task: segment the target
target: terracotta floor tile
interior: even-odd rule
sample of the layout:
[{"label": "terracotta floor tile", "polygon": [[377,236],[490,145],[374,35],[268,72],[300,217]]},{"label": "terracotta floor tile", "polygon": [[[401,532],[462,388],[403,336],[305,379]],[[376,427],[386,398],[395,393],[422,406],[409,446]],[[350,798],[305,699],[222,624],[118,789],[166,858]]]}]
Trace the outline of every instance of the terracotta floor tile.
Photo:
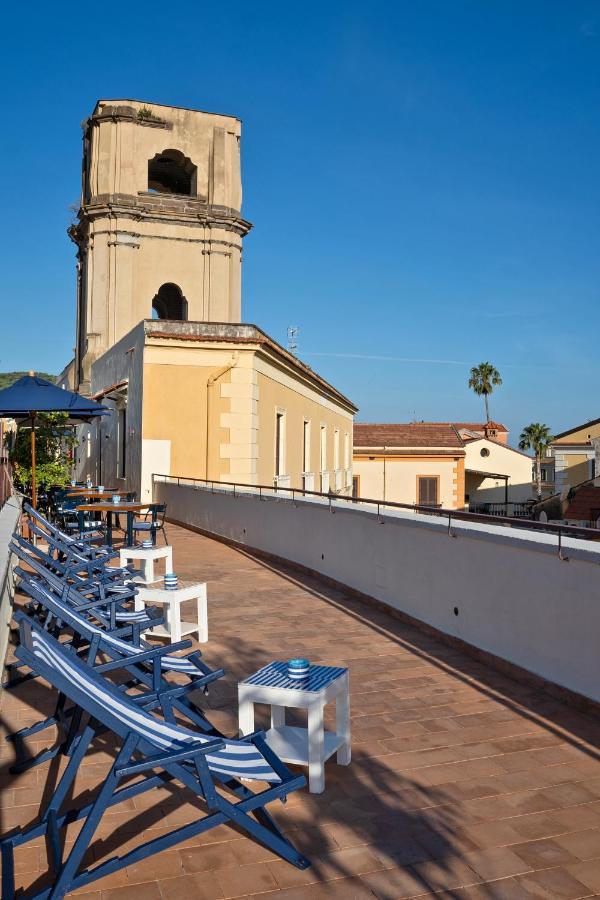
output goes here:
[{"label": "terracotta floor tile", "polygon": [[424,894],[429,891],[429,887],[417,873],[410,867],[385,870],[361,876],[361,880],[378,900],[399,900]]},{"label": "terracotta floor tile", "polygon": [[261,893],[274,890],[278,887],[276,880],[267,863],[260,863],[244,866],[237,866],[215,870],[210,877],[215,878],[221,889],[225,898],[234,898],[256,893]]},{"label": "terracotta floor tile", "polygon": [[[237,682],[268,661],[301,654],[326,664],[349,665],[354,753],[350,767],[327,763],[326,792],[318,796],[304,791],[291,795],[285,808],[274,803],[270,810],[296,846],[314,860],[312,868],[300,872],[230,826],[222,825],[80,890],[95,900],[218,900],[238,896],[276,896],[282,900],[425,897],[484,900],[492,898],[573,897],[600,893],[595,831],[600,830],[600,764],[592,754],[600,735],[598,723],[525,684],[518,683],[388,615],[287,566],[262,561],[194,533],[171,526],[169,535],[182,579],[209,581],[210,642],[200,648],[208,665],[226,667],[226,677],[196,699],[217,726],[229,734],[237,731]],[[91,862],[122,853],[198,816],[198,811],[176,786],[150,792],[105,815],[94,841]],[[6,771],[15,750],[0,740],[1,831],[35,820],[51,766],[47,763],[16,778]],[[54,704],[51,689],[39,679],[0,694],[3,719],[12,731],[42,717]],[[104,778],[113,758],[114,742],[98,741],[78,772],[74,804],[92,795]],[[44,841],[41,837],[17,852],[17,887],[26,888],[48,870]],[[33,753],[53,743],[54,730],[27,741]],[[269,724],[265,709],[258,708],[257,727]],[[67,850],[80,826],[69,826]],[[327,728],[334,725],[333,709],[326,710]],[[58,758],[53,764],[60,774],[67,762]],[[301,724],[304,715],[292,714],[289,720]]]},{"label": "terracotta floor tile", "polygon": [[102,891],[102,900],[162,900],[159,886],[157,882],[153,881],[142,884],[125,886]]},{"label": "terracotta floor tile", "polygon": [[161,879],[159,884],[162,900],[223,900],[223,891],[215,878],[207,878],[205,874],[192,875],[187,874],[180,877]]},{"label": "terracotta floor tile", "polygon": [[463,858],[467,865],[471,868],[484,880],[491,880],[515,875],[530,870],[531,866],[515,853],[512,848],[503,847],[471,852],[464,854]]},{"label": "terracotta floor tile", "polygon": [[600,859],[600,828],[596,828],[577,832],[560,835],[555,838],[556,843],[567,850],[576,857],[582,860],[595,859]]},{"label": "terracotta floor tile", "polygon": [[533,869],[540,869],[575,862],[578,857],[559,844],[558,839],[542,839],[512,846],[511,850]]},{"label": "terracotta floor tile", "polygon": [[515,879],[528,896],[561,900],[572,900],[592,896],[590,889],[564,868],[549,868],[519,876]]},{"label": "terracotta floor tile", "polygon": [[595,893],[600,894],[600,860],[590,860],[577,863],[565,867],[568,872],[572,875],[580,882],[586,886]]}]

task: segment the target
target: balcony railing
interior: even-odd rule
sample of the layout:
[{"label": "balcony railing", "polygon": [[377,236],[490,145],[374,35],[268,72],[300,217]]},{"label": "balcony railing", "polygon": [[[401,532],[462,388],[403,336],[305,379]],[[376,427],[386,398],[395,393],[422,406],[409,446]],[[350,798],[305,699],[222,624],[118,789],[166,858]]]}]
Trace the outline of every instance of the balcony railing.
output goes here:
[{"label": "balcony railing", "polygon": [[561,559],[568,559],[563,553],[563,538],[567,537],[596,542],[600,541],[600,530],[578,526],[540,522],[533,520],[502,515],[492,515],[476,512],[468,512],[441,507],[410,504],[366,498],[355,498],[345,495],[294,488],[284,488],[280,490],[275,486],[207,480],[193,477],[177,476],[153,473],[153,484],[160,482],[188,486],[213,493],[230,493],[234,496],[257,495],[261,498],[276,497],[292,500],[306,499],[327,503],[332,510],[333,504],[348,504],[348,508],[370,507],[379,516],[387,510],[405,510],[417,515],[430,516],[444,520],[448,533],[452,535],[452,525],[462,522],[480,523],[494,527],[507,527],[534,532],[550,534],[556,537],[556,548]]}]

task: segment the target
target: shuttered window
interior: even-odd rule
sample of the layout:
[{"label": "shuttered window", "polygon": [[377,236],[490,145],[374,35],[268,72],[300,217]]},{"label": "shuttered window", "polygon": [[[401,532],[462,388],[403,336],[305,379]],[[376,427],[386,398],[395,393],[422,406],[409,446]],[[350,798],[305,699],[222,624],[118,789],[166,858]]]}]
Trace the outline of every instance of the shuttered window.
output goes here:
[{"label": "shuttered window", "polygon": [[418,505],[438,505],[438,481],[437,477],[428,477],[418,476]]}]

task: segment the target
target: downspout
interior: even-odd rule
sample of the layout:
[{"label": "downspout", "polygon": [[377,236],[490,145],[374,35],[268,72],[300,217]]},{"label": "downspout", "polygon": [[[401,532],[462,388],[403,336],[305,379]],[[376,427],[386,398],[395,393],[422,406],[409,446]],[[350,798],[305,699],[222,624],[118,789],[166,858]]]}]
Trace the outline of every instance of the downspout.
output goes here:
[{"label": "downspout", "polygon": [[210,423],[211,405],[212,389],[217,381],[236,366],[239,358],[239,352],[235,351],[232,355],[232,362],[224,366],[212,374],[207,380],[206,428],[206,447],[205,470],[205,479],[210,481],[210,455],[209,451],[210,443]]}]

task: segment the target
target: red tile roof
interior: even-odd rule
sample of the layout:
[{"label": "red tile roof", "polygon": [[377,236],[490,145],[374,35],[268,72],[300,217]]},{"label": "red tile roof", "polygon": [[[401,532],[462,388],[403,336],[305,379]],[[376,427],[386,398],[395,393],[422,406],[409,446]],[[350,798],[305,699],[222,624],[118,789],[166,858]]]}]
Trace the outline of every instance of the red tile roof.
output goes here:
[{"label": "red tile roof", "polygon": [[363,423],[354,423],[354,447],[369,448],[413,448],[417,447],[430,448],[463,448],[463,443],[454,426],[449,423],[385,423],[381,424]]},{"label": "red tile roof", "polygon": [[472,423],[456,422],[452,423],[457,430],[479,431],[483,432],[486,428],[508,433],[508,429],[502,424],[491,421],[487,423]]}]

